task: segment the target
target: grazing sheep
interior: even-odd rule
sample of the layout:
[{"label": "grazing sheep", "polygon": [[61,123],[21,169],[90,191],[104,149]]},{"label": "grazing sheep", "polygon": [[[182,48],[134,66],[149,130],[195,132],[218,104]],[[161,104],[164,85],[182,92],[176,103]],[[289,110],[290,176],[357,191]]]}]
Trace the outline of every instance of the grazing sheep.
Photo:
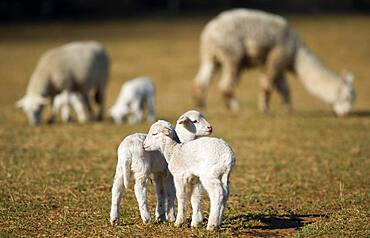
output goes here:
[{"label": "grazing sheep", "polygon": [[290,94],[285,75],[286,70],[296,74],[308,91],[332,106],[337,115],[344,115],[349,112],[355,97],[351,74],[339,77],[326,68],[302,42],[298,36],[285,19],[279,16],[255,10],[237,9],[224,12],[209,22],[205,27],[201,35],[200,52],[200,68],[194,80],[193,93],[194,98],[199,106],[205,105],[206,90],[218,65],[222,66],[222,74],[219,87],[230,110],[239,111],[239,105],[234,96],[234,89],[238,82],[242,69],[260,65],[265,65],[265,71],[261,81],[261,90],[259,98],[259,109],[264,112],[268,112],[270,96],[274,86],[282,98],[287,110],[291,110]]},{"label": "grazing sheep", "polygon": [[[147,136],[144,142],[144,151],[154,151],[159,150],[164,156],[168,164],[168,168],[174,179],[178,204],[178,211],[175,226],[179,226],[186,221],[186,204],[189,195],[192,191],[192,184],[200,182],[209,194],[211,204],[209,217],[207,226],[207,230],[212,230],[220,225],[222,221],[223,212],[225,208],[229,192],[229,177],[232,169],[235,163],[235,156],[230,146],[224,140],[216,138],[205,137],[184,143],[179,143],[176,139],[176,132],[168,121],[159,120],[151,126]],[[198,226],[200,223],[192,221],[192,226]]]},{"label": "grazing sheep", "polygon": [[[119,206],[122,195],[123,186],[127,189],[131,172],[133,173],[135,180],[135,193],[139,208],[141,217],[144,223],[151,221],[147,200],[147,188],[150,175],[153,174],[157,200],[155,214],[157,220],[164,220],[175,221],[174,208],[174,203],[175,189],[173,183],[173,179],[167,168],[167,163],[162,154],[158,152],[146,152],[143,148],[143,144],[146,134],[140,133],[136,133],[125,138],[121,143],[118,149],[118,160],[112,190],[112,200],[110,216],[110,221],[113,226],[119,223]],[[176,129],[179,140],[185,142],[193,140],[198,137],[212,134],[212,128],[202,114],[196,111],[188,111],[177,119]],[[200,183],[195,183],[192,200],[193,216],[194,221],[201,222],[203,219],[201,206],[202,188]],[[167,210],[165,215],[164,209],[164,205],[167,197]]]},{"label": "grazing sheep", "polygon": [[[72,92],[79,92],[82,96],[84,105],[86,106],[91,119],[94,118],[93,114],[93,110],[90,104],[89,95],[92,90],[95,94],[95,100],[99,107],[97,119],[102,120],[104,112],[104,95],[109,73],[109,59],[107,54],[102,45],[96,42],[73,42],[60,47],[49,50],[41,56],[37,66],[32,75],[27,88],[26,94],[22,99],[17,102],[17,106],[22,108],[29,120],[33,124],[38,124],[41,120],[41,115],[43,107],[48,103],[50,97],[52,104],[55,96],[63,91]],[[48,121],[53,122],[55,115],[53,113]],[[83,114],[79,117],[83,118]]]},{"label": "grazing sheep", "polygon": [[148,110],[147,119],[150,123],[154,122],[155,118],[155,87],[153,82],[148,78],[144,77],[141,77],[130,80],[122,85],[120,93],[116,102],[110,109],[110,114],[114,121],[118,124],[122,123],[125,116],[129,115],[128,120],[130,124],[141,122],[143,118],[144,112],[144,105],[146,104]]}]

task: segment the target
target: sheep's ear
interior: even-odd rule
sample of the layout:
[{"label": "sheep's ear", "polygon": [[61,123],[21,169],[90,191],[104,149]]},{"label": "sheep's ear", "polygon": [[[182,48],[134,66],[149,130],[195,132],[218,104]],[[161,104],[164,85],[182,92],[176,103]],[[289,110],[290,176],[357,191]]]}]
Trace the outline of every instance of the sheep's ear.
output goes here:
[{"label": "sheep's ear", "polygon": [[22,98],[16,102],[16,107],[18,108],[22,108],[24,104],[24,98]]},{"label": "sheep's ear", "polygon": [[190,118],[186,116],[182,115],[184,116],[182,116],[177,120],[177,124],[184,124],[185,125],[187,123],[191,122]]}]

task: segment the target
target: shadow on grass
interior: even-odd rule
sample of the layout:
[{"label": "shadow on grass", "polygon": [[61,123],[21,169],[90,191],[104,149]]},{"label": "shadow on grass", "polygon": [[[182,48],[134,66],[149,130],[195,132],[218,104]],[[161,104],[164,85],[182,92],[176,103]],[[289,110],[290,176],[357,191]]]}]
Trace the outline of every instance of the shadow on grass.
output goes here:
[{"label": "shadow on grass", "polygon": [[363,110],[361,111],[355,111],[351,112],[349,116],[354,117],[370,117],[370,110]]},{"label": "shadow on grass", "polygon": [[253,234],[262,233],[265,235],[275,233],[289,233],[294,231],[307,225],[315,222],[322,218],[328,217],[326,214],[316,214],[294,215],[277,215],[255,214],[243,214],[234,216],[226,217],[221,228],[225,229],[229,229],[237,232],[238,233],[243,233],[245,232]]}]

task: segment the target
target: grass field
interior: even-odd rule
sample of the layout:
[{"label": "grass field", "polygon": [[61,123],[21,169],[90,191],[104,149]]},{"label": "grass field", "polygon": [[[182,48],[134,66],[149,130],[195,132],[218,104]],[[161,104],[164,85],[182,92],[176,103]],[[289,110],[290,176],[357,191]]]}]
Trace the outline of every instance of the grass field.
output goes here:
[{"label": "grass field", "polygon": [[[40,236],[65,237],[146,237],[200,237],[217,236],[316,237],[320,236],[343,237],[369,237],[370,147],[370,16],[327,16],[289,16],[290,21],[308,45],[328,67],[337,72],[344,68],[354,71],[357,100],[352,114],[345,118],[336,118],[331,111],[330,107],[308,94],[294,77],[289,77],[295,111],[291,116],[285,114],[277,96],[273,94],[271,115],[265,116],[257,112],[258,70],[246,71],[237,90],[237,96],[241,101],[242,112],[238,115],[231,114],[224,108],[215,83],[211,87],[208,97],[209,106],[204,113],[213,126],[215,136],[224,138],[231,144],[237,155],[237,164],[231,176],[231,193],[223,224],[218,232],[206,232],[204,223],[202,228],[190,229],[190,220],[185,227],[175,229],[172,224],[143,225],[140,219],[132,187],[125,193],[121,207],[121,226],[113,227],[109,225],[110,191],[116,164],[116,148],[124,137],[134,132],[147,132],[149,124],[118,126],[107,120],[102,123],[91,123],[83,125],[75,123],[64,124],[59,121],[54,125],[29,126],[22,111],[15,108],[15,102],[25,94],[26,85],[40,55],[47,49],[75,40],[99,40],[107,47],[112,59],[112,74],[108,89],[107,106],[112,105],[123,81],[141,75],[147,75],[153,78],[157,86],[157,99],[158,117],[174,122],[179,115],[193,106],[190,94],[192,79],[198,68],[198,38],[202,28],[209,18],[164,19],[74,23],[70,22],[58,23],[0,26],[0,237]],[[149,198],[152,212],[154,209],[154,193],[151,185]],[[206,199],[205,212],[208,217],[208,199]]]}]

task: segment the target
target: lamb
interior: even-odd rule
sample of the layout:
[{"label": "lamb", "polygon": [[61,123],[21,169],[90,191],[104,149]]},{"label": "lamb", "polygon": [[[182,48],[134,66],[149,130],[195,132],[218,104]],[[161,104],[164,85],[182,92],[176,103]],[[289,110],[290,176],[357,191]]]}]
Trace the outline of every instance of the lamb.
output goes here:
[{"label": "lamb", "polygon": [[295,73],[308,91],[333,107],[336,114],[340,116],[349,113],[355,98],[355,93],[352,80],[353,76],[348,73],[340,77],[336,75],[324,66],[318,59],[304,44],[299,38],[297,33],[293,30],[285,19],[279,16],[256,10],[236,9],[223,12],[206,25],[201,35],[200,52],[200,67],[193,84],[193,97],[199,106],[205,106],[206,91],[218,65],[222,66],[222,75],[219,84],[219,88],[223,95],[228,108],[235,112],[239,111],[239,104],[234,95],[234,90],[239,80],[242,69],[264,64],[265,68],[264,76],[260,78],[261,90],[259,97],[259,109],[264,112],[268,112],[271,93],[274,86],[280,95],[288,112],[291,112],[291,101],[289,88],[285,76],[286,70]]},{"label": "lamb", "polygon": [[[121,143],[118,149],[118,160],[112,190],[112,200],[110,216],[110,221],[113,226],[119,224],[119,206],[122,195],[123,187],[128,188],[131,173],[133,173],[135,180],[135,193],[139,207],[141,217],[144,223],[151,222],[151,219],[147,202],[147,188],[150,175],[153,174],[155,188],[157,199],[155,214],[157,220],[166,220],[175,221],[174,204],[175,190],[172,175],[168,172],[167,163],[162,154],[158,152],[146,152],[143,148],[143,144],[146,134],[141,133],[137,133],[126,137]],[[212,127],[200,112],[191,110],[183,114],[177,121],[176,130],[179,140],[185,142],[193,140],[198,137],[210,135],[212,132]],[[194,187],[192,206],[194,212],[193,220],[200,222],[203,220],[201,205],[202,189],[201,184],[197,183]],[[165,198],[167,198],[167,210],[165,215],[164,208]]]},{"label": "lamb", "polygon": [[67,122],[71,120],[70,113],[70,108],[68,107],[72,106],[74,109],[77,115],[79,123],[83,123],[87,121],[87,119],[86,114],[85,114],[82,102],[82,97],[80,93],[72,92],[65,91],[55,96],[53,101],[52,110],[52,117],[54,121],[55,117],[60,110],[61,112],[61,117],[63,122]]},{"label": "lamb", "polygon": [[148,122],[153,123],[155,119],[155,89],[154,84],[149,78],[145,77],[140,77],[131,80],[123,84],[120,93],[116,102],[110,109],[110,114],[114,121],[118,124],[122,123],[122,120],[128,115],[128,120],[130,124],[141,122],[143,118],[144,112],[144,105],[146,104],[148,111],[147,118]]},{"label": "lamb", "polygon": [[[192,184],[200,181],[203,186],[209,194],[211,204],[209,217],[207,226],[207,230],[212,230],[216,228],[221,224],[223,214],[229,194],[229,179],[231,171],[235,163],[236,157],[230,146],[222,139],[206,137],[201,138],[185,143],[179,143],[176,139],[176,132],[170,123],[166,121],[160,120],[151,126],[147,136],[144,142],[144,151],[154,151],[159,150],[164,156],[168,164],[168,168],[173,176],[176,190],[176,195],[178,203],[178,214],[175,222],[175,226],[179,226],[186,221],[186,203],[189,195],[192,191]],[[192,220],[191,226],[198,226],[200,222]]]},{"label": "lamb", "polygon": [[[95,95],[95,100],[99,107],[97,119],[102,121],[104,113],[104,97],[106,85],[109,77],[109,58],[106,51],[100,43],[92,42],[73,42],[60,47],[49,50],[42,55],[29,81],[25,96],[17,102],[17,106],[23,109],[32,125],[40,124],[42,111],[44,107],[48,102],[50,97],[52,105],[55,96],[63,91],[81,93],[84,105],[86,106],[89,113],[90,119],[94,119],[93,110],[89,98],[90,91],[94,91]],[[52,114],[49,121],[53,122],[56,114]],[[79,116],[83,118],[84,114]]]}]

